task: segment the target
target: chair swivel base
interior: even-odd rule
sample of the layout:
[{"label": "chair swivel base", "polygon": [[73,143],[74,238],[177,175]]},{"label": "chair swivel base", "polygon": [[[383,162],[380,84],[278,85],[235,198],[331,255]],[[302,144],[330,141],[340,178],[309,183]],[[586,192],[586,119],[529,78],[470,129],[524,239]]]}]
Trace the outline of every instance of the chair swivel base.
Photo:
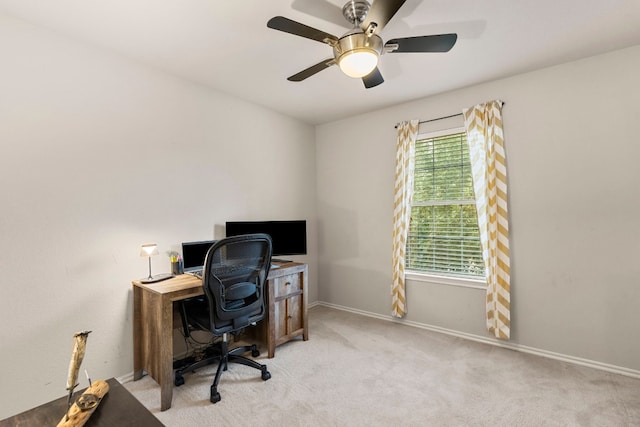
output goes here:
[{"label": "chair swivel base", "polygon": [[267,366],[259,363],[254,360],[247,358],[241,355],[250,351],[252,357],[258,357],[260,353],[256,345],[244,346],[237,347],[229,351],[225,354],[218,354],[214,356],[203,359],[183,368],[176,370],[174,380],[175,386],[180,386],[184,384],[184,379],[183,374],[190,371],[192,372],[201,367],[217,362],[219,362],[215,377],[210,389],[210,401],[215,404],[221,400],[220,394],[217,389],[222,372],[227,370],[228,363],[236,363],[255,368],[261,371],[261,379],[265,381],[271,378],[271,373],[267,370]]},{"label": "chair swivel base", "polygon": [[[221,396],[217,389],[217,382],[214,381],[210,388],[210,402],[215,404],[221,400]],[[261,365],[261,378],[264,382],[271,378],[271,374],[267,369],[267,365]]]}]

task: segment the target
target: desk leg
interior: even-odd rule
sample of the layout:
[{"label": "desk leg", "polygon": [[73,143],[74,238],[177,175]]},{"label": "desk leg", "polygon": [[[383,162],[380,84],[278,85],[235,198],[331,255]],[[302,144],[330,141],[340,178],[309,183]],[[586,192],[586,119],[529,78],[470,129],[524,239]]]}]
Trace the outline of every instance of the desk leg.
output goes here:
[{"label": "desk leg", "polygon": [[159,363],[160,363],[159,382],[161,389],[161,411],[167,410],[171,407],[173,387],[173,301],[166,297],[162,298],[160,321],[160,345],[158,350],[160,358]]},{"label": "desk leg", "polygon": [[308,296],[309,292],[308,285],[308,269],[306,265],[301,277],[302,281],[302,287],[303,293],[302,297],[303,309],[302,307],[303,313],[303,340],[306,341],[309,339],[308,324]]},{"label": "desk leg", "polygon": [[161,411],[171,408],[173,385],[173,303],[169,298],[140,287],[134,286],[134,317],[133,321],[134,373],[134,380],[140,379],[145,371],[150,376],[160,385],[161,401]]},{"label": "desk leg", "polygon": [[266,334],[266,341],[268,354],[268,358],[273,358],[275,355],[275,343],[276,339],[275,332],[275,326],[277,321],[275,317],[275,283],[273,279],[267,280],[267,302],[266,300],[267,309],[266,318],[262,321],[267,323],[265,324]]},{"label": "desk leg", "polygon": [[142,291],[138,286],[133,286],[133,366],[134,369],[133,376],[134,381],[142,378],[143,370],[142,339],[143,341],[142,321],[141,317],[142,309]]}]

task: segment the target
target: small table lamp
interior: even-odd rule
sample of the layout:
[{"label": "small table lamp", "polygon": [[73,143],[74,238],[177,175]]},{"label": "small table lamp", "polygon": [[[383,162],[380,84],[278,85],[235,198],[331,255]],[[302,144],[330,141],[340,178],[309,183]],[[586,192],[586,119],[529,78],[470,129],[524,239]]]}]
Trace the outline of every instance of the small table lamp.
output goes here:
[{"label": "small table lamp", "polygon": [[149,269],[149,276],[146,278],[140,280],[141,283],[152,283],[164,280],[174,276],[173,275],[165,273],[153,276],[151,270],[151,257],[158,254],[157,244],[153,243],[146,243],[141,246],[140,256],[144,257],[148,257]]}]

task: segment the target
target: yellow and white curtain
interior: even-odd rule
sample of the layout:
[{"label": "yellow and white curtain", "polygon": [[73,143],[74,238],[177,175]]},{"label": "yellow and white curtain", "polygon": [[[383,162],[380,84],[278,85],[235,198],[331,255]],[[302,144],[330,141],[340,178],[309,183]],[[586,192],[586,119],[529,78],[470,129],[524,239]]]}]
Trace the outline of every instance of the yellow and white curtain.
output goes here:
[{"label": "yellow and white curtain", "polygon": [[417,119],[400,123],[397,128],[397,142],[394,196],[393,229],[392,284],[391,290],[392,294],[392,315],[396,317],[403,317],[406,313],[405,282],[405,251],[410,219],[414,179],[415,145],[419,124]]},{"label": "yellow and white curtain", "polygon": [[485,266],[487,285],[486,310],[487,328],[495,337],[508,340],[510,336],[510,261],[507,192],[507,179],[502,121],[502,101],[492,101],[463,110],[465,125],[471,160],[479,228]]}]

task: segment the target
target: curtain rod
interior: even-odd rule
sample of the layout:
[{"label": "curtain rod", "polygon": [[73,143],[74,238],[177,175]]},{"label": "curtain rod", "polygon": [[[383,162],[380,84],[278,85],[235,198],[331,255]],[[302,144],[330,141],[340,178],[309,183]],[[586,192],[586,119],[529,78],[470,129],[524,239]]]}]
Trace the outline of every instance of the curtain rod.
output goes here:
[{"label": "curtain rod", "polygon": [[[455,117],[464,115],[462,114],[464,113],[456,113],[458,114],[454,114],[437,118],[425,120],[422,120],[418,122],[419,125],[425,123],[437,121],[441,120]],[[394,127],[396,130],[399,125],[399,123],[397,123]],[[506,102],[501,102],[502,106],[504,106]]]}]

